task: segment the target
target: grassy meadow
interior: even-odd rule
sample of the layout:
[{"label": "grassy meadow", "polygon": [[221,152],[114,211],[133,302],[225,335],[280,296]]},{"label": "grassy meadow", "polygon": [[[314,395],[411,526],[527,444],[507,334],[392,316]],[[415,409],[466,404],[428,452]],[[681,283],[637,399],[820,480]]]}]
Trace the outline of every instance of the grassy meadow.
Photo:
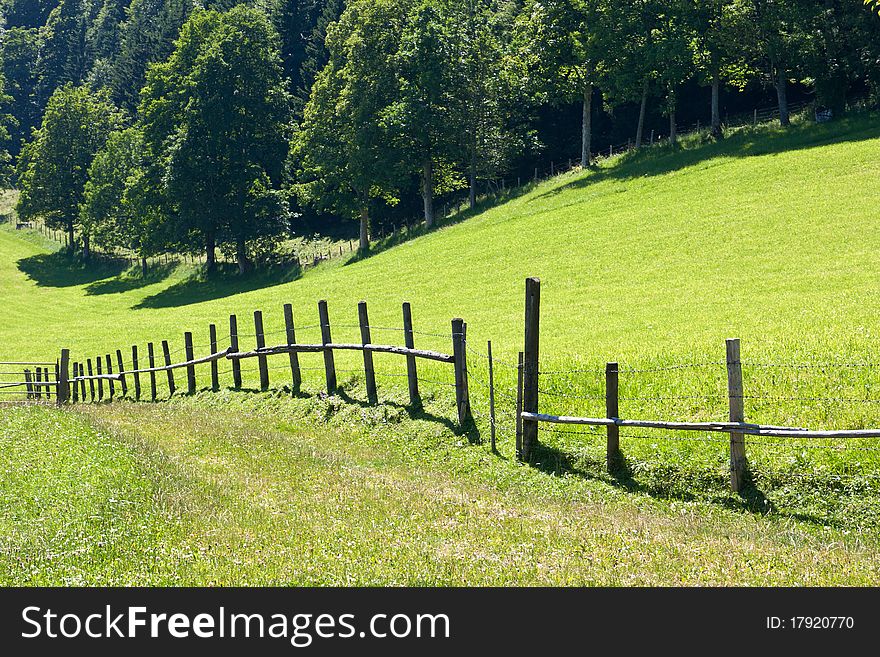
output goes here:
[{"label": "grassy meadow", "polygon": [[[746,441],[753,482],[743,496],[727,492],[727,437],[642,431],[621,432],[626,466],[614,475],[605,474],[603,433],[542,431],[537,463],[524,467],[513,460],[512,367],[522,343],[523,281],[528,275],[542,278],[541,411],[604,415],[604,363],[621,363],[621,417],[652,419],[726,419],[725,337],[742,338],[747,421],[816,428],[880,427],[879,287],[880,121],[873,115],[817,126],[744,130],[717,144],[691,140],[678,149],[652,148],[530,186],[428,234],[381,248],[365,260],[337,258],[299,275],[277,272],[202,280],[195,267],[158,268],[143,280],[138,272],[70,261],[37,234],[0,224],[0,360],[55,359],[63,346],[75,361],[168,339],[181,359],[183,331],[194,331],[198,356],[205,353],[210,321],[226,336],[229,313],[238,314],[243,347],[253,346],[252,311],[263,310],[269,345],[284,341],[281,306],[292,303],[300,341],[319,341],[316,301],[328,299],[335,341],[359,341],[356,302],[368,300],[374,342],[401,343],[400,302],[412,302],[417,346],[450,351],[450,318],[466,319],[476,425],[460,432],[452,423],[451,367],[422,365],[425,408],[407,409],[403,360],[377,355],[381,407],[366,406],[359,354],[338,354],[341,395],[322,396],[321,355],[302,355],[305,394],[290,398],[286,357],[270,360],[274,393],[256,394],[255,364],[246,364],[246,391],[179,396],[159,405],[127,402],[49,409],[0,409],[3,537],[0,541],[0,580],[6,583],[661,584],[863,584],[880,582],[880,455],[872,441]],[[488,451],[485,341],[492,340],[497,362],[500,456]],[[232,385],[224,363],[222,385]]]}]

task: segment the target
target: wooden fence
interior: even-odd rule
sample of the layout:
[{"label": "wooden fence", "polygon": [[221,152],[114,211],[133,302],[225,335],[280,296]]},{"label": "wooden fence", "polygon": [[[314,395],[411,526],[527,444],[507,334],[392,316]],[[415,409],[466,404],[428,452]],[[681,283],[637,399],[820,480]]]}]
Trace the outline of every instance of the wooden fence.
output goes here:
[{"label": "wooden fence", "polygon": [[605,370],[605,395],[606,417],[580,417],[548,414],[540,412],[539,405],[541,371],[539,367],[540,307],[540,279],[530,278],[526,280],[525,309],[524,348],[519,357],[519,372],[516,405],[516,449],[520,460],[529,461],[538,442],[539,429],[542,424],[563,425],[586,425],[606,428],[606,457],[608,470],[613,470],[621,459],[619,427],[633,427],[671,431],[694,431],[729,434],[730,468],[730,487],[735,492],[741,491],[746,481],[747,461],[745,447],[745,436],[804,439],[845,439],[880,438],[880,429],[816,431],[803,428],[749,423],[745,421],[744,404],[744,391],[739,339],[727,339],[726,344],[727,396],[729,413],[726,421],[702,422],[620,419],[618,406],[619,368],[616,362],[607,363]]},{"label": "wooden fence", "polygon": [[51,402],[54,398],[57,404],[60,374],[60,362],[0,362],[0,403],[7,404]]},{"label": "wooden fence", "polygon": [[[416,348],[411,306],[404,302],[402,310],[404,346],[373,343],[366,301],[358,303],[358,325],[361,343],[333,342],[327,302],[321,300],[318,304],[319,325],[321,336],[321,343],[301,343],[297,341],[292,306],[288,304],[283,307],[285,342],[267,346],[262,311],[253,312],[255,349],[241,350],[238,318],[234,314],[229,317],[228,346],[221,349],[218,344],[216,324],[209,325],[210,355],[195,358],[192,332],[183,333],[185,360],[173,363],[168,341],[161,341],[162,364],[157,364],[159,353],[152,342],[147,345],[147,367],[143,367],[143,356],[136,345],[132,347],[129,367],[121,349],[93,358],[85,358],[72,362],[72,376],[68,377],[66,360],[70,353],[65,349],[59,367],[59,386],[58,403],[110,400],[118,393],[128,396],[130,384],[134,399],[157,401],[157,376],[164,373],[171,395],[178,389],[174,371],[186,370],[186,393],[197,393],[196,367],[210,367],[211,390],[220,390],[218,361],[230,361],[234,389],[242,388],[242,362],[253,358],[258,364],[260,390],[268,390],[270,386],[268,359],[275,356],[288,356],[292,394],[299,393],[302,382],[302,369],[298,361],[300,353],[322,353],[326,388],[329,394],[338,390],[334,353],[341,351],[360,351],[363,356],[363,371],[369,403],[378,403],[374,354],[391,354],[405,357],[410,401],[415,407],[421,404],[417,361],[421,359],[451,365],[454,370],[456,405],[459,424],[464,427],[471,417],[465,344],[467,325],[461,318],[451,319],[451,353]],[[148,379],[149,393],[144,390]]]}]

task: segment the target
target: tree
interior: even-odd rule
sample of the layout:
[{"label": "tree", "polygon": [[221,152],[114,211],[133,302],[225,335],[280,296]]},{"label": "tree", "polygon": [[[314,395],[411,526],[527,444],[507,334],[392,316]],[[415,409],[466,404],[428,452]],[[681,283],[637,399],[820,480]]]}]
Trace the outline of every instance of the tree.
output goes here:
[{"label": "tree", "polygon": [[[88,89],[67,84],[56,90],[49,100],[42,124],[25,147],[18,165],[18,178],[21,192],[17,206],[18,215],[25,219],[42,218],[49,226],[66,230],[70,249],[72,253],[76,244],[76,230],[79,226],[80,210],[90,167],[96,154],[104,145],[108,136],[120,123],[119,114],[104,92],[93,93]],[[88,236],[84,233],[84,255],[88,257]]]},{"label": "tree", "polygon": [[38,74],[37,93],[38,104],[42,108],[55,90],[66,83],[77,85],[83,81],[91,66],[86,47],[86,35],[88,24],[93,17],[93,3],[89,0],[60,0],[58,6],[53,9],[41,31],[40,49],[36,66]]},{"label": "tree", "polygon": [[146,148],[155,174],[144,179],[161,182],[180,237],[197,234],[206,250],[208,271],[214,270],[216,245],[227,240],[234,246],[241,273],[253,267],[247,252],[247,241],[277,234],[284,226],[287,212],[279,189],[287,153],[290,101],[282,75],[277,34],[263,12],[242,5],[225,12],[197,10],[184,26],[169,61],[151,67],[142,96],[141,113]]},{"label": "tree", "polygon": [[2,59],[2,74],[6,82],[6,91],[10,97],[9,111],[13,119],[10,126],[11,139],[10,150],[13,156],[17,156],[21,149],[22,142],[30,136],[32,130],[40,122],[36,96],[36,88],[37,82],[36,67],[39,45],[39,31],[34,28],[15,27],[6,31],[0,47],[0,59]]},{"label": "tree", "polygon": [[294,191],[302,203],[360,220],[359,248],[363,253],[369,249],[370,202],[377,198],[395,204],[403,170],[401,153],[395,151],[387,111],[399,96],[398,81],[392,61],[397,51],[399,36],[404,26],[405,12],[396,0],[354,0],[347,7],[339,21],[328,28],[327,43],[330,57],[327,65],[317,77],[304,112],[303,123],[295,137],[291,155],[291,167],[294,173]]}]

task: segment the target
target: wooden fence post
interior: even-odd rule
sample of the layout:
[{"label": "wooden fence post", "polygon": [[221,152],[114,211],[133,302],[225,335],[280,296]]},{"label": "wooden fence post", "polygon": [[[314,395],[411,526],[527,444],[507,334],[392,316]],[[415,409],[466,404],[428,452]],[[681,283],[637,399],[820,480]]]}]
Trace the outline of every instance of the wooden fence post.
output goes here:
[{"label": "wooden fence post", "polygon": [[[230,327],[230,348],[233,353],[237,353],[239,350],[239,346],[237,326],[237,318],[234,314],[229,317]],[[239,359],[233,359],[232,362],[233,384],[235,389],[240,389],[242,385],[241,366]]]},{"label": "wooden fence post", "polygon": [[[740,355],[740,339],[726,339],[726,357],[728,380],[729,418],[730,422],[744,422],[743,382]],[[746,464],[744,433],[730,433],[730,457],[731,489],[735,492],[741,491],[744,484]]]},{"label": "wooden fence post", "polygon": [[[108,379],[109,400],[112,401],[114,397],[115,393],[115,385],[113,379]],[[112,364],[112,358],[110,354],[105,354],[106,361],[107,375],[113,375]]]},{"label": "wooden fence post", "polygon": [[[157,398],[157,386],[156,373],[152,370],[150,374],[151,401],[155,402]],[[155,368],[155,359],[154,344],[150,341],[147,346],[148,350],[148,365],[151,370]]]},{"label": "wooden fence post", "polygon": [[[606,399],[606,417],[610,419],[619,418],[619,365],[615,362],[606,363],[605,375]],[[620,460],[619,437],[619,427],[615,425],[606,426],[607,434],[606,463],[609,472],[614,472]]]},{"label": "wooden fence post", "polygon": [[[540,278],[533,277],[526,280],[525,323],[523,374],[523,412],[538,413],[539,347],[540,301]],[[538,442],[538,422],[531,420],[523,424],[523,442],[522,446],[523,460],[528,461],[531,456],[532,449]]]},{"label": "wooden fence post", "polygon": [[523,366],[524,356],[523,352],[519,352],[518,356],[517,377],[516,419],[515,417],[516,437],[515,445],[516,451],[516,458],[522,460],[522,447],[523,425],[522,417],[523,403]]},{"label": "wooden fence post", "polygon": [[[79,383],[77,379],[79,375],[78,370],[79,365],[78,362],[72,362],[72,374],[73,384],[71,392],[72,394],[72,402],[76,404],[79,400]],[[61,394],[56,394],[56,403],[60,395]]]},{"label": "wooden fence post", "polygon": [[[332,349],[324,349],[323,353],[324,357],[325,369],[327,392],[331,394],[336,390],[337,384],[334,357]],[[329,344],[332,342],[331,331],[328,308],[326,300],[321,300],[318,304],[320,329],[321,327],[322,344]]]},{"label": "wooden fence post", "polygon": [[[103,379],[97,379],[98,395],[98,401],[102,401],[104,396],[104,392]],[[103,371],[102,360],[99,355],[96,359],[96,376],[103,376]]]},{"label": "wooden fence post", "polygon": [[496,422],[495,405],[494,382],[494,371],[492,353],[492,343],[490,339],[487,343],[487,348],[489,371],[489,386],[490,418],[490,441],[492,453],[496,453]]},{"label": "wooden fence post", "polygon": [[24,369],[24,374],[26,390],[26,399],[33,399],[33,389],[32,382],[31,373],[29,369]]},{"label": "wooden fence post", "polygon": [[[369,402],[374,404],[378,403],[378,398],[372,352],[363,349],[363,356],[366,388]],[[371,343],[371,334],[369,322],[367,305],[366,301],[361,301],[358,305],[359,324],[362,342],[362,344],[366,345]]]},{"label": "wooden fence post", "polygon": [[[162,347],[165,367],[169,369],[171,365],[170,350],[167,340],[162,340]],[[175,384],[173,370],[167,369],[166,371],[169,389],[169,396],[173,395],[176,389]]]},{"label": "wooden fence post", "polygon": [[[418,385],[418,381],[417,364],[415,356],[408,355],[406,358],[410,401],[413,406],[420,406],[421,402]],[[409,302],[405,302],[402,306],[405,346],[411,349],[415,349],[411,306]]]},{"label": "wooden fence post", "polygon": [[[91,403],[95,401],[95,383],[94,379],[90,378],[89,381],[90,399]],[[91,377],[93,376],[93,368],[91,359],[87,359],[87,366],[88,376]]]},{"label": "wooden fence post", "polygon": [[62,349],[61,354],[59,370],[58,385],[56,397],[56,402],[59,406],[68,402],[70,397],[69,384],[69,349]]},{"label": "wooden fence post", "polygon": [[[301,373],[298,356],[297,352],[291,351],[289,354],[292,382],[292,394],[296,394],[300,391],[301,385]],[[288,346],[296,344],[295,328],[292,308],[292,304],[285,304],[283,309],[284,315],[287,342]]]},{"label": "wooden fence post", "polygon": [[[196,392],[196,386],[195,365],[186,365],[187,378],[188,394],[193,396]],[[185,356],[187,362],[194,360],[194,356],[193,337],[191,332],[184,332]]]},{"label": "wooden fence post", "polygon": [[[265,337],[263,323],[262,312],[258,310],[254,312],[254,322],[256,346],[258,350],[265,348]],[[257,356],[260,381],[260,388],[264,391],[269,389],[269,378],[267,356]]]},{"label": "wooden fence post", "polygon": [[42,399],[42,367],[35,367],[34,379],[34,383],[35,399]]},{"label": "wooden fence post", "polygon": [[140,374],[136,372],[139,368],[138,353],[138,349],[136,345],[131,346],[132,360],[132,364],[134,372],[133,374],[134,390],[135,400],[139,401],[141,396],[141,389]]},{"label": "wooden fence post", "polygon": [[125,397],[127,393],[127,383],[124,374],[124,363],[122,353],[120,349],[116,351],[117,356],[117,360],[119,369],[121,392],[121,396]]},{"label": "wooden fence post", "polygon": [[[210,363],[211,371],[211,386],[213,391],[219,391],[219,374],[218,361],[214,360]],[[216,325],[212,323],[209,326],[210,353],[213,355],[218,353],[217,332]]]},{"label": "wooden fence post", "polygon": [[79,375],[80,379],[79,383],[80,387],[80,400],[84,403],[86,400],[86,382],[83,378],[85,375],[83,363],[79,362]]},{"label": "wooden fence post", "polygon": [[470,418],[466,356],[466,330],[464,321],[460,318],[454,318],[452,322],[452,332],[455,375],[456,404],[458,412],[459,425],[463,427]]}]

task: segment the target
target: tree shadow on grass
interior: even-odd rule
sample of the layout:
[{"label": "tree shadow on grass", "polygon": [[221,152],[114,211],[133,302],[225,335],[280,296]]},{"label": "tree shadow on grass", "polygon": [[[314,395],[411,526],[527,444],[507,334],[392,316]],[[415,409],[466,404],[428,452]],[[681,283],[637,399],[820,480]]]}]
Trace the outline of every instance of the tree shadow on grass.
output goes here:
[{"label": "tree shadow on grass", "polygon": [[742,158],[809,149],[835,144],[860,142],[880,138],[880,125],[876,120],[876,115],[872,114],[868,119],[863,115],[820,125],[803,123],[786,128],[763,126],[738,130],[725,139],[717,141],[707,136],[686,138],[677,146],[661,145],[634,150],[619,156],[612,166],[597,168],[589,175],[584,176],[535,196],[530,202],[541,200],[572,189],[581,189],[606,180],[616,180],[623,181],[666,174],[696,165],[710,159],[728,157]]},{"label": "tree shadow on grass", "polygon": [[628,492],[647,495],[656,499],[690,502],[700,501],[712,503],[734,511],[743,511],[762,516],[777,515],[812,524],[819,527],[830,526],[837,528],[845,528],[843,523],[828,517],[788,510],[780,511],[757,485],[751,473],[746,473],[744,489],[737,495],[728,491],[729,479],[725,474],[715,471],[690,469],[674,464],[667,464],[640,468],[638,473],[632,464],[623,454],[610,473],[604,461],[539,443],[533,449],[530,465],[543,472],[554,475],[575,476],[586,480],[601,481]]},{"label": "tree shadow on grass", "polygon": [[16,264],[18,268],[39,286],[52,287],[70,287],[91,284],[118,276],[128,267],[127,263],[116,261],[95,260],[86,262],[63,251],[59,251],[49,254],[39,254],[18,260]]},{"label": "tree shadow on grass", "polygon": [[176,263],[150,265],[146,276],[142,275],[140,268],[128,272],[124,272],[116,277],[95,282],[88,285],[85,290],[87,295],[97,295],[122,293],[148,286],[165,280],[177,267]]},{"label": "tree shadow on grass", "polygon": [[238,274],[236,266],[219,264],[217,272],[209,277],[200,272],[140,301],[132,309],[179,307],[199,303],[284,284],[299,279],[302,271],[296,265],[288,265],[259,270],[244,275]]}]

